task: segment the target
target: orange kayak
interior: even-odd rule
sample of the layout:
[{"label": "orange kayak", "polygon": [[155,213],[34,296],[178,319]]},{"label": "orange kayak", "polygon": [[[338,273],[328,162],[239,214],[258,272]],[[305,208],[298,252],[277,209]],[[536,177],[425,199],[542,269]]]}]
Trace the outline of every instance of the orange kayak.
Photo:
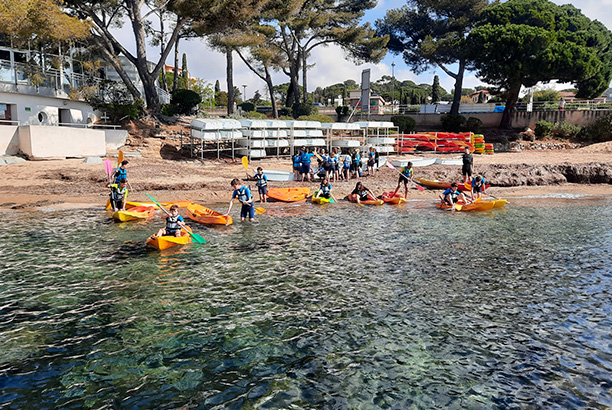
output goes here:
[{"label": "orange kayak", "polygon": [[381,199],[386,203],[395,204],[402,204],[406,202],[406,199],[403,197],[398,193],[393,196],[393,192],[384,192],[382,195]]},{"label": "orange kayak", "polygon": [[122,222],[141,219],[147,219],[153,217],[155,214],[155,207],[151,206],[139,206],[137,207],[132,207],[125,211],[118,211],[112,214],[114,219]]},{"label": "orange kayak", "polygon": [[[469,212],[470,211],[487,211],[493,209],[495,205],[495,201],[481,201],[473,203],[468,204],[456,203],[457,207],[456,210],[459,211]],[[434,206],[441,209],[451,209],[451,206],[447,204],[441,204],[439,203]]]},{"label": "orange kayak", "polygon": [[[153,247],[159,250],[164,250],[173,247],[187,244],[191,242],[191,235],[182,232],[183,236],[176,237],[174,236],[149,237],[146,241],[146,245]],[[185,228],[191,232],[191,229],[188,227]]]},{"label": "orange kayak", "polygon": [[286,202],[293,202],[303,200],[310,194],[310,188],[269,188],[268,191],[268,197],[281,201]]},{"label": "orange kayak", "polygon": [[[371,200],[372,199],[368,200],[360,201],[361,204],[368,205],[376,205],[376,206],[385,204],[383,203],[385,202],[381,199]],[[357,203],[355,196],[356,195],[350,194],[347,198],[350,202]]]},{"label": "orange kayak", "polygon": [[226,216],[218,212],[200,205],[193,203],[187,207],[187,216],[191,219],[197,222],[204,224],[208,224],[229,225],[233,223],[232,216]]}]

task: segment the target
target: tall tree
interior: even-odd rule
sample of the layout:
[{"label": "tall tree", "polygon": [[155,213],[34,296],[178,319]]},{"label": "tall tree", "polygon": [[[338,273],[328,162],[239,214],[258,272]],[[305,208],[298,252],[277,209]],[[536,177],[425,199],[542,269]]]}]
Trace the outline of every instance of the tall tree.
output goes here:
[{"label": "tall tree", "polygon": [[469,51],[480,79],[506,92],[506,104],[500,127],[509,128],[511,124],[511,117],[522,86],[530,87],[539,82],[556,81],[575,84],[578,90],[577,96],[585,98],[597,97],[609,86],[612,75],[612,33],[598,21],[592,21],[571,5],[558,6],[548,0],[510,0],[490,8],[484,14],[484,19],[470,34],[468,41]]},{"label": "tall tree", "polygon": [[188,68],[187,67],[187,56],[184,52],[182,55],[182,68],[181,66],[182,71],[181,73],[183,78],[185,79],[187,89],[191,89],[190,85]]},{"label": "tall tree", "polygon": [[435,74],[433,81],[431,96],[432,100],[430,101],[433,103],[437,103],[441,100],[442,92],[439,81],[439,77]]},{"label": "tall tree", "polygon": [[[316,47],[332,44],[337,44],[346,52],[349,57],[358,62],[378,62],[385,56],[387,37],[376,37],[368,23],[361,25],[359,23],[365,12],[377,5],[375,0],[292,0],[284,2],[272,2],[272,7],[262,12],[262,20],[275,22],[276,31],[270,40],[270,44],[287,59],[287,67],[283,70],[290,80],[290,87],[288,91],[286,105],[290,106],[299,101],[306,101],[307,93],[307,71],[309,67],[306,61]],[[300,73],[302,77],[302,95],[298,92]]]},{"label": "tall tree", "polygon": [[[417,73],[422,73],[436,66],[455,80],[453,100],[450,113],[458,115],[464,74],[469,62],[466,57],[466,37],[480,19],[481,14],[489,5],[489,0],[408,0],[408,4],[399,9],[389,10],[384,18],[376,21],[377,34],[390,36],[388,47],[392,52],[403,55],[404,61]],[[451,71],[451,64],[457,64],[457,71]]]}]

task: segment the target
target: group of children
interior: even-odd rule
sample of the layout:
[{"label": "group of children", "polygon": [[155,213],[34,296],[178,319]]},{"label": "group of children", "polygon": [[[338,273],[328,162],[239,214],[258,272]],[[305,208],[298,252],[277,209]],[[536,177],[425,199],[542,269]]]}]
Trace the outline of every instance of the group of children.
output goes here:
[{"label": "group of children", "polygon": [[478,175],[473,178],[474,168],[473,154],[472,155],[469,147],[466,147],[463,155],[462,156],[462,169],[463,183],[465,187],[470,189],[470,198],[468,199],[465,194],[459,191],[459,185],[455,182],[451,183],[451,187],[445,190],[440,196],[441,203],[451,206],[454,211],[453,205],[458,202],[468,203],[477,201],[481,198],[483,193],[486,194],[486,187],[484,175]]},{"label": "group of children", "polygon": [[[338,181],[342,180],[347,181],[351,178],[358,178],[363,176],[362,163],[362,155],[360,149],[356,148],[347,154],[342,154],[340,148],[335,147],[329,152],[323,149],[318,153],[316,148],[310,148],[302,147],[292,158],[294,177],[296,181],[314,181],[315,170],[312,166],[312,158],[315,157],[318,161],[318,167],[316,173],[321,179],[326,178],[329,180]],[[378,168],[379,154],[374,147],[369,147],[367,155],[367,175],[373,175],[376,168]]]}]

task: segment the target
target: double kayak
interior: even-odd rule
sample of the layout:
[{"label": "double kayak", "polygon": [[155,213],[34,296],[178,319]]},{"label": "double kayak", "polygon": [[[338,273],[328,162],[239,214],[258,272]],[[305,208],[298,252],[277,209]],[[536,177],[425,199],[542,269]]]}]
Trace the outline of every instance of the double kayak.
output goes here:
[{"label": "double kayak", "polygon": [[[169,236],[153,237],[149,237],[145,242],[147,246],[150,246],[159,250],[164,250],[172,247],[185,245],[191,242],[191,236],[185,232],[181,232],[182,236]],[[184,227],[191,232],[193,231],[188,227]]]},{"label": "double kayak", "polygon": [[310,188],[269,188],[267,195],[268,197],[279,201],[286,202],[294,202],[298,201],[303,200],[310,194]]},{"label": "double kayak", "polygon": [[[447,189],[451,187],[451,182],[446,181],[432,180],[425,179],[421,178],[414,178],[414,180],[418,182],[422,185],[428,188],[433,189]],[[468,183],[464,184],[458,184],[458,191],[471,191],[471,185]],[[485,189],[491,186],[486,184]]]},{"label": "double kayak", "polygon": [[193,203],[186,207],[187,217],[195,221],[203,224],[222,225],[229,225],[233,223],[232,216],[226,216],[218,212],[200,205]]},{"label": "double kayak", "polygon": [[394,195],[393,196],[393,192],[384,192],[380,198],[381,199],[386,203],[393,204],[402,204],[406,202],[406,199],[403,197],[398,193]]},{"label": "double kayak", "polygon": [[317,204],[334,203],[335,203],[334,199],[330,197],[330,198],[321,197],[316,198],[316,196],[319,191],[317,191],[319,190],[315,191],[313,196],[312,197],[312,202]]},{"label": "double kayak", "polygon": [[[458,203],[454,206],[457,211],[471,212],[469,211],[486,211],[490,210],[494,208],[499,208],[504,206],[508,201],[504,199],[496,199],[498,200],[483,201],[479,201],[472,203],[466,204]],[[454,207],[447,204],[441,204],[440,203],[436,204],[437,208],[449,210]]]},{"label": "double kayak", "polygon": [[154,206],[140,206],[136,207],[132,207],[127,210],[123,211],[118,211],[114,212],[112,216],[114,219],[122,222],[136,220],[152,218],[155,214],[156,210]]}]

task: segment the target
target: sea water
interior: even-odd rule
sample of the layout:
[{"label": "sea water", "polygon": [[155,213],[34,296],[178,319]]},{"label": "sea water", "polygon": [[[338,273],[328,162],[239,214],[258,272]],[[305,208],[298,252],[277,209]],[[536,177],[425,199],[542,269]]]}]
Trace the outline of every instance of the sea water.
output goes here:
[{"label": "sea water", "polygon": [[193,226],[208,242],[161,252],[145,248],[144,239],[164,224],[160,219],[142,223],[113,223],[102,210],[33,213],[7,212],[0,214],[0,409],[216,409],[476,409],[607,408],[612,406],[612,202],[607,199],[551,199],[513,200],[506,207],[483,213],[447,213],[420,202],[409,202],[406,206],[359,207],[353,204],[270,206],[255,222],[215,228]]}]

